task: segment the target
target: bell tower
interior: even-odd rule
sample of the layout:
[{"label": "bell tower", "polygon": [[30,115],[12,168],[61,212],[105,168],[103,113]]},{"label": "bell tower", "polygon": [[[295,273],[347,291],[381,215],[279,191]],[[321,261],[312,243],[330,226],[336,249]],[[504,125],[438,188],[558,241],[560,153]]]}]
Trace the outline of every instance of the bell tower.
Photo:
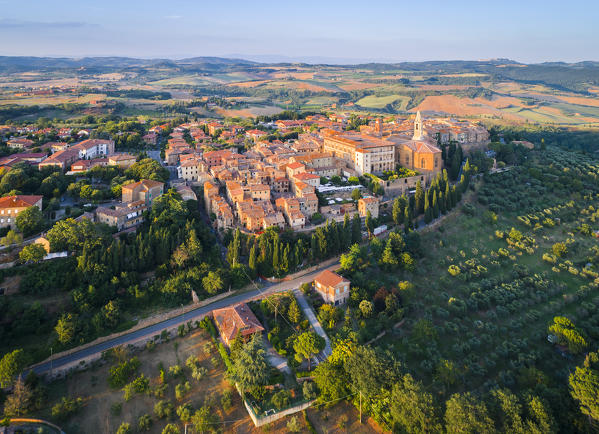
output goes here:
[{"label": "bell tower", "polygon": [[413,140],[423,140],[424,136],[423,135],[423,128],[421,116],[420,111],[418,111],[414,122],[414,133]]}]

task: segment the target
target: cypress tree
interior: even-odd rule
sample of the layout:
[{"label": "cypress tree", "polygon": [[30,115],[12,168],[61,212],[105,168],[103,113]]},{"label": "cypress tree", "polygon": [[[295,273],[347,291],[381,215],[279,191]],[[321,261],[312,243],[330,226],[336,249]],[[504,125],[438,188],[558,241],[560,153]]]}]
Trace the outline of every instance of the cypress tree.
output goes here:
[{"label": "cypress tree", "polygon": [[439,217],[439,209],[436,191],[433,194],[433,199],[432,206],[433,216],[435,219]]},{"label": "cypress tree", "polygon": [[272,265],[273,270],[276,274],[277,273],[279,272],[280,260],[279,256],[280,254],[280,243],[276,239],[273,244]]},{"label": "cypress tree", "polygon": [[404,227],[407,233],[408,229],[412,229],[412,215],[411,208],[408,206],[405,207],[404,218]]},{"label": "cypress tree", "polygon": [[395,224],[400,225],[403,223],[404,211],[401,202],[400,197],[396,197],[393,203],[392,210],[392,214],[393,220]]},{"label": "cypress tree", "polygon": [[367,231],[368,229],[369,236],[371,236],[374,229],[374,222],[372,221],[372,217],[370,211],[367,211],[367,214],[365,220],[365,224]]},{"label": "cypress tree", "polygon": [[257,250],[255,242],[254,244],[250,250],[248,262],[248,265],[253,275],[256,275],[257,269]]},{"label": "cypress tree", "polygon": [[424,221],[427,225],[428,224],[432,221],[432,211],[429,205],[428,195],[425,196],[424,211]]},{"label": "cypress tree", "polygon": [[443,193],[441,193],[443,192],[439,193],[439,198],[438,202],[439,204],[439,208],[440,214],[445,214],[446,212],[446,202]]},{"label": "cypress tree", "polygon": [[457,190],[455,185],[454,185],[451,190],[451,207],[454,208],[457,204],[458,200],[457,195]]},{"label": "cypress tree", "polygon": [[360,217],[357,212],[353,217],[352,220],[352,231],[351,244],[361,243],[360,242],[362,237],[361,230],[361,222]]},{"label": "cypress tree", "polygon": [[317,258],[319,256],[318,251],[319,253],[318,246],[318,242],[315,233],[313,233],[311,239],[311,254],[313,258]]},{"label": "cypress tree", "polygon": [[414,215],[416,216],[422,213],[424,209],[424,192],[420,181],[418,181],[416,187],[416,189],[414,197]]},{"label": "cypress tree", "polygon": [[282,251],[280,263],[280,268],[281,272],[286,273],[289,271],[289,261],[290,263],[289,256],[289,244],[286,244]]},{"label": "cypress tree", "polygon": [[451,199],[450,194],[450,190],[449,183],[446,183],[444,196],[445,202],[445,209],[448,211],[452,209]]}]

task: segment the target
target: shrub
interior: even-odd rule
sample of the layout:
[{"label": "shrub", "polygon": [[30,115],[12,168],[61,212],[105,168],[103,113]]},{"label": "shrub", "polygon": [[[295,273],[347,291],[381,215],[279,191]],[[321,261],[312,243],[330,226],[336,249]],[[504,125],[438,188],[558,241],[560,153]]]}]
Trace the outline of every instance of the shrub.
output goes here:
[{"label": "shrub", "polygon": [[289,421],[286,426],[289,432],[295,433],[301,431],[301,425],[297,417],[293,416]]},{"label": "shrub", "polygon": [[150,430],[153,422],[150,415],[148,414],[143,414],[138,420],[138,431],[142,432]]},{"label": "shrub", "polygon": [[112,404],[111,407],[110,411],[112,415],[117,416],[121,414],[122,408],[122,403],[120,402],[116,402]]},{"label": "shrub", "polygon": [[289,391],[287,390],[280,390],[273,395],[271,399],[272,404],[278,409],[280,410],[289,406],[290,402],[291,395]]},{"label": "shrub", "polygon": [[317,391],[315,383],[311,381],[305,381],[303,384],[302,388],[302,392],[305,399],[310,400],[315,399],[317,396]]},{"label": "shrub", "polygon": [[178,406],[176,410],[176,413],[182,422],[189,422],[190,419],[191,421],[192,412],[192,408],[190,404],[189,403],[185,403],[185,404]]},{"label": "shrub", "polygon": [[108,380],[110,387],[115,388],[121,388],[125,386],[130,379],[136,372],[139,369],[140,363],[137,357],[132,357],[129,361],[125,361],[117,365],[110,368]]},{"label": "shrub", "polygon": [[221,403],[222,407],[225,411],[227,411],[232,407],[233,391],[232,389],[225,389],[223,392],[221,399]]},{"label": "shrub", "polygon": [[77,412],[81,407],[83,402],[81,398],[74,399],[70,399],[66,397],[62,397],[61,401],[52,407],[52,417],[60,421],[64,421],[73,414]]},{"label": "shrub", "polygon": [[160,400],[162,401],[157,402],[154,407],[154,412],[157,417],[161,419],[171,417],[172,414],[174,409],[172,403],[169,403],[171,402],[164,400]]},{"label": "shrub", "polygon": [[174,378],[181,376],[183,376],[183,371],[182,367],[178,364],[177,364],[169,367],[168,372],[171,377]]},{"label": "shrub", "polygon": [[187,382],[176,385],[175,390],[175,396],[178,401],[182,400],[186,393],[190,391],[191,387],[189,382]]},{"label": "shrub", "polygon": [[133,431],[130,424],[128,423],[123,422],[119,427],[116,432],[116,434],[133,434]]}]

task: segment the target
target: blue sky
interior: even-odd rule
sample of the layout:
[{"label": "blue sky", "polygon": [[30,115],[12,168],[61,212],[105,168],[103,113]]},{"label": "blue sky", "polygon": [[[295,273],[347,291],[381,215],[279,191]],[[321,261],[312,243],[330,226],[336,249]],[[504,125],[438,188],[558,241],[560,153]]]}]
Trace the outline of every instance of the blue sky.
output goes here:
[{"label": "blue sky", "polygon": [[123,0],[90,1],[86,0],[0,0],[0,55],[65,56],[117,56],[178,58],[197,56],[238,56],[260,60],[282,59],[349,62],[354,61],[404,61],[505,58],[526,62],[599,60],[599,27],[596,22],[599,15],[599,2],[572,0],[566,3],[552,0],[440,1],[364,1],[304,0],[296,2],[285,1]]}]

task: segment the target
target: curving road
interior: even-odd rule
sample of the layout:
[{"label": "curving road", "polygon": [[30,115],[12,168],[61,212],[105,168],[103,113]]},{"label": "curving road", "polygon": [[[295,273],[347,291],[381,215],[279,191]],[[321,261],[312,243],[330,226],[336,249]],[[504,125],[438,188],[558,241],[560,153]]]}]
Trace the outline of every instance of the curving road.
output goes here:
[{"label": "curving road", "polygon": [[199,320],[215,309],[226,307],[279,292],[284,292],[298,288],[303,283],[313,281],[316,275],[326,269],[337,269],[340,263],[336,262],[331,265],[323,267],[298,278],[276,284],[268,284],[265,288],[257,289],[239,294],[235,294],[202,307],[190,311],[180,315],[149,326],[88,347],[64,356],[57,357],[52,360],[47,360],[30,368],[37,374],[42,374],[55,369],[81,361],[115,347],[129,344],[159,334],[164,330],[176,327],[189,321]]}]

